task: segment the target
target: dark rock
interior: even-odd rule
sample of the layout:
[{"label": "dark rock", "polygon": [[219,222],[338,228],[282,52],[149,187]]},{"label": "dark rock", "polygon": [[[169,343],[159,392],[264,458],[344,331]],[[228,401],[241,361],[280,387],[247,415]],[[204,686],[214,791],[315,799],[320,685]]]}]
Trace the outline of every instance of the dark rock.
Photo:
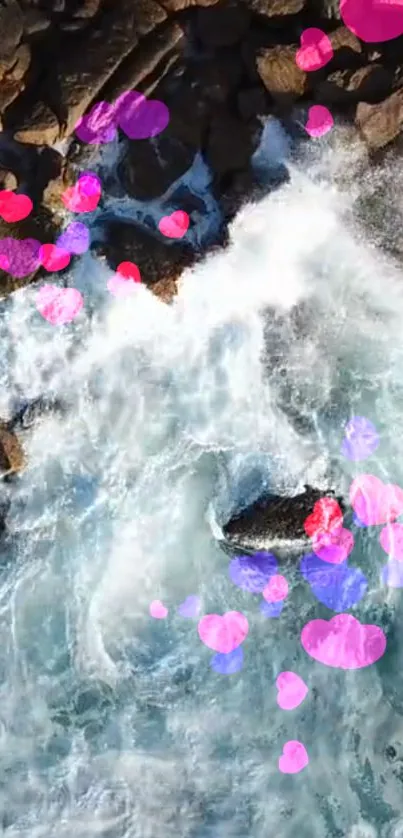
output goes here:
[{"label": "dark rock", "polygon": [[237,50],[219,50],[213,59],[209,58],[207,61],[199,62],[189,70],[194,98],[196,91],[199,98],[215,104],[226,104],[233,93],[237,91],[241,83],[243,72],[242,64],[239,60],[239,54]]},{"label": "dark rock", "polygon": [[5,4],[0,5],[0,77],[2,74],[2,70],[7,70],[9,67],[9,62],[13,60],[15,52],[21,41],[23,30],[23,14],[17,0],[6,0]]},{"label": "dark rock", "polygon": [[190,7],[198,6],[203,7],[207,7],[215,5],[219,0],[160,0],[161,6],[169,12],[174,12],[181,11]]},{"label": "dark rock", "polygon": [[20,124],[15,125],[13,133],[16,140],[23,143],[43,146],[44,145],[51,145],[59,138],[60,132],[60,127],[57,119],[55,115],[48,105],[41,101],[37,101],[32,110],[25,112],[25,115]]},{"label": "dark rock", "polygon": [[285,96],[290,104],[305,93],[308,89],[308,74],[299,69],[296,63],[297,46],[277,46],[261,51],[257,58],[257,69],[260,77],[266,89],[274,99],[284,100]]},{"label": "dark rock", "polygon": [[170,137],[160,136],[151,144],[146,140],[127,145],[126,150],[118,167],[118,173],[121,184],[127,194],[139,200],[150,200],[162,196],[172,184],[176,180],[188,170],[194,160],[195,150],[180,141]]},{"label": "dark rock", "polygon": [[216,174],[220,176],[248,167],[249,162],[253,149],[253,142],[250,130],[238,119],[224,113],[214,117],[211,124],[206,149],[206,160]]},{"label": "dark rock", "polygon": [[[304,522],[313,510],[315,502],[326,495],[333,495],[333,492],[325,492],[306,486],[304,492],[293,497],[285,497],[271,496],[261,498],[245,510],[231,519],[223,528],[224,539],[228,546],[252,552],[275,550],[286,555],[305,549],[309,546],[310,540],[304,531]],[[341,498],[337,498],[343,513],[345,506]]]},{"label": "dark rock", "polygon": [[270,110],[270,100],[264,89],[260,86],[254,86],[252,87],[243,88],[238,94],[237,101],[239,113],[243,120],[248,121],[258,116],[268,114]]},{"label": "dark rock", "polygon": [[6,426],[8,432],[15,434],[16,431],[25,431],[30,429],[36,425],[42,419],[48,416],[58,414],[62,416],[65,411],[65,405],[59,400],[52,400],[44,397],[40,397],[30,402],[25,403],[17,409],[15,411],[11,419]]},{"label": "dark rock", "polygon": [[247,0],[249,8],[254,12],[265,16],[271,18],[279,16],[285,16],[297,14],[304,8],[307,3],[307,0]]},{"label": "dark rock", "polygon": [[197,34],[203,44],[212,47],[222,47],[234,45],[240,41],[245,35],[249,27],[249,21],[250,19],[248,10],[245,6],[238,3],[237,0],[224,0],[215,8],[198,9],[196,17],[196,22]]},{"label": "dark rock", "polygon": [[315,87],[314,96],[317,101],[324,104],[347,105],[361,101],[372,103],[378,102],[386,95],[392,92],[393,76],[392,72],[378,64],[371,64],[354,71],[350,70],[338,71],[332,73],[322,82]]},{"label": "dark rock", "polygon": [[353,33],[346,26],[340,26],[328,35],[332,45],[334,53],[332,60],[326,66],[326,71],[329,72],[340,69],[347,69],[358,66],[362,63],[364,56],[363,45]]},{"label": "dark rock", "polygon": [[375,150],[382,148],[395,139],[400,133],[403,126],[403,89],[397,91],[383,101],[377,104],[368,104],[364,102],[359,102],[356,112],[356,124],[362,136],[370,149]]}]

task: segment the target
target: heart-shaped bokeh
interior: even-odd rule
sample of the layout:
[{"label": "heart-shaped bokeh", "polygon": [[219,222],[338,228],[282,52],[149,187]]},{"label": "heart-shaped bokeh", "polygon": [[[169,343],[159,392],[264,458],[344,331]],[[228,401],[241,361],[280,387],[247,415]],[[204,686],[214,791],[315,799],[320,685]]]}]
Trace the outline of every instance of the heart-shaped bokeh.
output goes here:
[{"label": "heart-shaped bokeh", "polygon": [[162,102],[158,100],[148,100],[144,95],[137,91],[127,91],[116,99],[114,107],[117,122],[122,131],[132,140],[148,139],[156,136],[162,132],[167,126],[169,122],[169,111],[166,105]]},{"label": "heart-shaped bokeh", "polygon": [[188,229],[190,221],[189,216],[185,211],[177,210],[170,215],[162,217],[158,225],[159,230],[164,236],[175,239],[183,237]]},{"label": "heart-shaped bokeh", "polygon": [[354,416],[347,424],[345,428],[345,438],[342,443],[341,448],[341,453],[348,459],[352,461],[360,461],[365,459],[372,455],[379,446],[379,436],[373,423],[364,417],[360,416]]},{"label": "heart-shaped bokeh", "polygon": [[321,29],[312,27],[304,30],[300,38],[301,46],[296,55],[296,62],[299,68],[305,72],[311,72],[323,68],[333,57],[333,48],[330,39]]},{"label": "heart-shaped bokeh", "polygon": [[212,649],[217,652],[227,654],[235,650],[244,640],[248,633],[249,628],[247,618],[242,613],[235,611],[225,612],[223,616],[216,614],[210,614],[202,617],[198,624],[198,631],[200,639],[207,647]]},{"label": "heart-shaped bokeh", "polygon": [[0,239],[0,257],[2,257],[4,266],[8,262],[8,266],[7,270],[12,277],[21,278],[28,276],[39,268],[40,264],[40,260],[39,255],[41,244],[38,240],[29,238],[21,240],[15,239],[11,237]]},{"label": "heart-shaped bokeh", "polygon": [[351,483],[349,495],[351,506],[359,519],[367,526],[386,524],[393,521],[403,513],[403,490],[395,484],[384,484],[382,480],[370,474],[361,474]]},{"label": "heart-shaped bokeh", "polygon": [[50,243],[42,245],[39,252],[39,256],[41,264],[48,272],[56,272],[63,269],[69,265],[70,261],[70,254],[56,245]]},{"label": "heart-shaped bokeh", "polygon": [[288,582],[284,576],[276,574],[270,578],[262,593],[264,599],[269,603],[273,603],[282,601],[287,597],[289,589]]},{"label": "heart-shaped bokeh", "polygon": [[127,297],[134,293],[137,284],[141,282],[141,277],[139,269],[136,264],[126,261],[119,264],[115,274],[109,278],[107,285],[109,292],[116,297]]},{"label": "heart-shaped bokeh", "polygon": [[62,288],[54,285],[46,284],[39,289],[36,299],[36,307],[40,314],[49,322],[53,325],[63,325],[72,321],[78,314],[83,306],[83,299],[81,294],[77,289],[71,288]]},{"label": "heart-shaped bokeh", "polygon": [[82,142],[90,144],[98,144],[112,142],[117,136],[116,114],[114,105],[104,101],[100,101],[92,107],[90,111],[78,120],[75,127],[75,132],[77,136]]},{"label": "heart-shaped bokeh", "polygon": [[218,653],[213,656],[210,663],[210,667],[218,673],[227,675],[234,674],[243,668],[244,654],[241,645],[234,650],[227,654]]},{"label": "heart-shaped bokeh", "polygon": [[182,617],[189,618],[194,618],[198,616],[200,612],[201,608],[201,598],[196,595],[190,595],[180,604],[178,608],[178,612]]},{"label": "heart-shaped bokeh", "polygon": [[28,217],[32,210],[33,206],[32,200],[27,195],[21,194],[17,194],[10,190],[0,190],[0,217],[8,223],[18,222]]},{"label": "heart-shaped bokeh", "polygon": [[260,611],[265,618],[278,618],[281,614],[284,606],[284,602],[282,601],[270,603],[265,601],[260,603]]},{"label": "heart-shaped bokeh", "polygon": [[300,742],[296,740],[291,740],[284,744],[282,755],[279,760],[278,767],[281,772],[287,774],[296,774],[303,770],[309,764],[309,758],[304,745]]},{"label": "heart-shaped bokeh", "polygon": [[324,497],[314,503],[313,511],[305,520],[304,525],[304,529],[306,533],[310,538],[317,537],[322,534],[326,534],[330,532],[341,532],[343,521],[343,513],[336,499],[329,497]]},{"label": "heart-shaped bokeh", "polygon": [[390,559],[382,569],[381,574],[381,580],[383,584],[393,588],[403,588],[403,562],[399,560]]},{"label": "heart-shaped bokeh", "polygon": [[149,612],[152,617],[156,619],[165,619],[168,614],[168,610],[163,604],[160,600],[154,600],[149,607]]},{"label": "heart-shaped bokeh", "polygon": [[57,238],[56,243],[57,247],[73,255],[80,255],[87,251],[90,245],[90,232],[88,227],[85,224],[75,221],[70,223],[61,235]]},{"label": "heart-shaped bokeh", "polygon": [[82,213],[94,211],[98,205],[102,192],[102,187],[99,178],[94,173],[88,172],[81,175],[74,186],[67,188],[61,197],[66,208],[72,212]]},{"label": "heart-shaped bokeh", "polygon": [[325,665],[346,670],[363,668],[374,663],[382,657],[386,648],[386,638],[382,629],[375,625],[369,625],[361,624],[352,614],[340,614],[333,617],[328,621],[319,619],[308,622],[301,631],[301,642],[304,649],[311,657]]},{"label": "heart-shaped bokeh", "polygon": [[379,537],[380,543],[384,551],[394,560],[403,561],[403,524],[399,523],[389,523],[382,530]]},{"label": "heart-shaped bokeh", "polygon": [[403,6],[401,0],[354,0],[340,0],[340,15],[345,25],[361,40],[367,43],[379,43],[397,38],[403,34]]},{"label": "heart-shaped bokeh", "polygon": [[319,138],[323,136],[331,130],[334,124],[333,117],[328,108],[322,105],[312,105],[308,111],[308,119],[305,125],[305,129],[311,138]]},{"label": "heart-shaped bokeh", "polygon": [[312,553],[304,556],[300,563],[300,572],[309,584],[315,597],[330,609],[336,611],[343,611],[353,607],[362,599],[366,592],[368,584],[368,580],[359,568],[348,567],[346,563],[338,565],[334,565],[324,562]]},{"label": "heart-shaped bokeh", "polygon": [[238,587],[251,593],[261,593],[266,586],[271,576],[276,575],[278,566],[276,558],[273,554],[264,552],[258,552],[251,556],[249,555],[239,556],[231,560],[229,567],[229,575],[233,583]]},{"label": "heart-shaped bokeh", "polygon": [[354,537],[350,530],[343,528],[340,530],[327,532],[318,534],[312,538],[312,547],[313,551],[319,558],[328,563],[337,564],[344,562],[353,550],[354,544]]},{"label": "heart-shaped bokeh", "polygon": [[277,703],[280,708],[286,710],[292,710],[299,706],[304,700],[308,692],[308,688],[304,681],[295,673],[291,671],[285,671],[280,673],[276,680],[276,684],[278,692],[277,699]]}]

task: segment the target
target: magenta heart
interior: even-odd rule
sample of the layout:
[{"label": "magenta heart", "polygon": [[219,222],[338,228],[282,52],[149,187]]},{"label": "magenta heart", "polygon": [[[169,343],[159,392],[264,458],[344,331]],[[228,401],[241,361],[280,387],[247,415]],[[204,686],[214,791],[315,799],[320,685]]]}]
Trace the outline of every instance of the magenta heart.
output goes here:
[{"label": "magenta heart", "polygon": [[305,29],[301,36],[301,48],[297,51],[296,58],[297,65],[302,71],[307,72],[315,71],[325,66],[333,57],[333,50],[331,42],[328,36],[320,29],[314,27]]},{"label": "magenta heart", "polygon": [[187,231],[190,221],[188,214],[184,211],[178,210],[168,216],[164,216],[160,221],[158,227],[161,233],[167,237],[172,238],[181,238]]},{"label": "magenta heart", "polygon": [[361,522],[367,526],[379,525],[392,522],[403,513],[403,490],[395,484],[385,484],[378,478],[369,474],[361,474],[351,483],[349,495],[351,504],[356,515]]},{"label": "magenta heart", "polygon": [[324,533],[320,533],[312,538],[312,548],[314,553],[322,560],[333,564],[338,564],[345,561],[353,549],[354,545],[354,537],[350,530],[343,528],[341,530]]},{"label": "magenta heart", "polygon": [[198,623],[198,631],[201,641],[209,648],[221,653],[228,654],[238,647],[243,641],[247,635],[249,628],[247,619],[242,613],[234,611],[229,611],[222,616],[215,614],[205,615]]},{"label": "magenta heart", "polygon": [[290,740],[283,746],[283,753],[279,760],[278,767],[281,772],[287,774],[295,774],[304,769],[309,762],[309,758],[306,750],[303,744],[296,740]]},{"label": "magenta heart", "polygon": [[122,131],[131,139],[145,139],[157,136],[166,128],[169,122],[169,111],[167,107],[163,102],[156,100],[147,100],[144,95],[136,91],[127,91],[115,100],[115,112],[117,121]]},{"label": "magenta heart", "polygon": [[295,673],[291,671],[284,671],[277,677],[276,684],[278,690],[277,703],[281,709],[287,710],[291,710],[299,706],[305,698],[308,692],[308,688],[302,679]]},{"label": "magenta heart", "polygon": [[396,38],[403,34],[403,4],[400,0],[356,0],[340,0],[340,15],[345,25],[361,40],[368,43],[379,43]]},{"label": "magenta heart", "polygon": [[108,102],[102,101],[92,107],[89,113],[80,118],[76,124],[75,128],[75,132],[77,136],[82,142],[90,144],[107,143],[112,141],[116,138],[117,134],[115,107]]},{"label": "magenta heart", "polygon": [[375,625],[369,625],[361,624],[356,618],[349,614],[340,614],[335,616],[328,621],[319,619],[313,620],[307,623],[301,631],[301,642],[304,649],[311,657],[325,665],[346,670],[362,668],[371,665],[384,655],[386,647],[386,638],[382,629]]},{"label": "magenta heart", "polygon": [[314,138],[319,138],[329,132],[333,126],[334,122],[333,118],[327,107],[320,105],[314,105],[309,108],[308,115],[308,120],[305,126],[305,129],[309,135]]},{"label": "magenta heart", "polygon": [[10,236],[0,240],[0,254],[4,265],[8,259],[8,271],[10,275],[16,278],[22,278],[33,273],[39,268],[40,264],[39,252],[41,245],[39,241],[30,238],[22,240],[15,239]]}]

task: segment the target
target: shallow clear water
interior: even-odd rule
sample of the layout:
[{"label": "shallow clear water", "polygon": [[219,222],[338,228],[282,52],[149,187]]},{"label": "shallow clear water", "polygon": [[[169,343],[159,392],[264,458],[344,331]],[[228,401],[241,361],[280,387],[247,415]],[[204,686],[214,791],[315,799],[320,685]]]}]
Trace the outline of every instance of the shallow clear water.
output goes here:
[{"label": "shallow clear water", "polygon": [[[295,492],[308,481],[346,491],[351,476],[366,470],[396,483],[403,479],[401,419],[403,403],[403,273],[376,250],[353,220],[352,201],[335,185],[354,152],[335,148],[291,166],[291,181],[258,204],[245,207],[233,224],[229,249],[186,273],[176,301],[168,308],[141,286],[131,300],[114,301],[105,289],[109,271],[90,256],[84,257],[69,281],[85,293],[85,310],[72,325],[59,329],[45,322],[35,310],[35,287],[17,293],[1,309],[0,408],[7,416],[16,401],[44,394],[62,395],[69,405],[65,416],[44,418],[25,439],[29,465],[11,494],[8,541],[0,557],[0,809],[3,835],[36,838],[153,838],[164,835],[185,838],[265,838],[272,835],[306,838],[398,838],[403,835],[403,616],[401,594],[380,586],[379,570],[385,560],[376,535],[356,531],[356,547],[349,562],[369,574],[369,593],[351,613],[385,627],[388,651],[377,665],[355,672],[333,671],[308,658],[298,640],[305,620],[334,614],[318,603],[296,573],[289,572],[290,594],[280,619],[265,620],[258,610],[259,599],[232,586],[227,574],[228,559],[211,535],[211,518],[221,521],[265,487]],[[200,643],[195,621],[182,619],[175,610],[187,595],[200,594],[204,613],[242,609],[250,624],[243,671],[229,677],[210,670],[210,651]],[[374,421],[382,437],[377,453],[362,466],[344,462],[339,452],[344,423],[357,412]],[[275,678],[284,668],[298,671],[311,690],[299,709],[287,714],[276,705]],[[278,772],[278,758],[287,739],[301,739],[311,759],[303,773],[289,777]],[[162,599],[169,609],[167,620],[152,620],[147,609],[152,599]],[[397,752],[393,762],[387,754],[390,744]]]}]

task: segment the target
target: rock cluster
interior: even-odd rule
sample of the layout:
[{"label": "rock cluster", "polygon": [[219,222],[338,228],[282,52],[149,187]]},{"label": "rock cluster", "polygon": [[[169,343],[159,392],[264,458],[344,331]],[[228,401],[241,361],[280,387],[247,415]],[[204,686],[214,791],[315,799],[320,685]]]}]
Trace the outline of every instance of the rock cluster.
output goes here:
[{"label": "rock cluster", "polygon": [[[227,220],[236,210],[243,195],[254,187],[249,161],[259,139],[260,117],[271,113],[279,117],[289,116],[294,105],[322,103],[354,124],[371,151],[377,151],[396,139],[403,124],[403,37],[377,45],[360,42],[341,22],[338,3],[329,0],[122,0],[4,0],[0,6],[0,125],[0,186],[27,192],[34,202],[34,218],[15,225],[15,230],[0,224],[0,234],[24,237],[39,226],[50,242],[62,218],[61,191],[74,180],[78,168],[96,158],[97,147],[86,148],[73,136],[76,121],[100,100],[111,101],[125,90],[135,89],[166,102],[171,116],[167,130],[152,142],[145,140],[129,142],[123,140],[118,172],[118,191],[144,202],[162,196],[168,187],[187,170],[199,152],[212,171],[214,192]],[[179,271],[192,260],[186,245],[148,238],[147,231],[130,227],[130,236],[119,223],[114,224],[115,241],[125,241],[125,258],[136,260],[139,251],[155,248],[144,280],[169,297]],[[295,60],[303,30],[311,26],[323,29],[331,40],[334,56],[323,69],[309,73],[300,70]],[[16,284],[0,269],[0,293],[7,293]],[[108,244],[104,251],[113,268],[120,255]],[[66,157],[61,155],[58,144],[71,140]]]}]

